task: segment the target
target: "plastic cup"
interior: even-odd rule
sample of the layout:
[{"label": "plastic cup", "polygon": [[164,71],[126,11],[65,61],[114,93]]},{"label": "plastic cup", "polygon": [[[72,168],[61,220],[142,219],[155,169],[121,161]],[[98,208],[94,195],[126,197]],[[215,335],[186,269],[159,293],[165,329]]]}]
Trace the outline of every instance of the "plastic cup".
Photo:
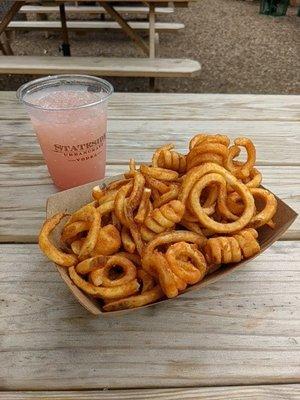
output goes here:
[{"label": "plastic cup", "polygon": [[61,75],[41,78],[27,83],[20,87],[17,92],[17,97],[25,105],[38,139],[47,167],[55,185],[62,189],[66,189],[104,178],[105,174],[106,156],[107,110],[107,100],[113,92],[113,87],[109,82],[96,77],[81,75]]}]

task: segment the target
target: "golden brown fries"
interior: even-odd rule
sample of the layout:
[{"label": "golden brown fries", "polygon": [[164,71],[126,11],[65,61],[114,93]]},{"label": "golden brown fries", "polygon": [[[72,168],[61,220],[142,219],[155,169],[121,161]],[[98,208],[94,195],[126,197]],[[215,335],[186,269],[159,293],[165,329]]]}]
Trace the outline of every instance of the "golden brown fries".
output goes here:
[{"label": "golden brown fries", "polygon": [[[229,137],[220,134],[212,135],[200,133],[190,141],[188,154],[184,155],[174,150],[174,146],[170,144],[160,147],[154,152],[151,165],[142,164],[138,169],[134,159],[130,160],[129,171],[124,174],[125,178],[112,182],[107,187],[95,186],[91,194],[92,201],[72,214],[61,231],[61,241],[64,245],[64,251],[56,247],[50,239],[51,232],[66,215],[62,213],[55,215],[44,223],[39,236],[39,245],[43,252],[58,265],[66,267],[74,284],[90,296],[100,299],[104,311],[108,312],[139,307],[167,298],[172,298],[183,292],[188,286],[196,284],[224,264],[235,263],[255,255],[260,251],[257,229],[263,226],[273,229],[277,205],[276,197],[267,190],[260,187],[262,175],[255,167],[256,157],[256,148],[249,138],[237,138],[231,147]],[[238,160],[242,147],[247,153],[246,161]]]}]

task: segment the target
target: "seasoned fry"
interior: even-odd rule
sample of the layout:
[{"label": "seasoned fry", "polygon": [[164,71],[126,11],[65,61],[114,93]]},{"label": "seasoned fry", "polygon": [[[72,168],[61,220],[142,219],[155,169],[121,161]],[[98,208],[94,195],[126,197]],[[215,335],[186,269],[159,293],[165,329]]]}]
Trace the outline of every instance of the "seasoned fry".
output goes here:
[{"label": "seasoned fry", "polygon": [[122,227],[121,235],[122,243],[125,250],[129,253],[134,253],[136,248],[135,244],[130,235],[130,233],[127,227],[125,226]]},{"label": "seasoned fry", "polygon": [[169,247],[166,253],[166,257],[170,267],[174,273],[176,275],[187,283],[192,285],[198,282],[203,279],[206,273],[207,267],[205,259],[202,253],[198,249],[193,247],[194,246],[190,244],[185,242],[177,242]]},{"label": "seasoned fry", "polygon": [[145,188],[144,188],[142,197],[140,202],[139,207],[136,214],[134,218],[134,221],[137,223],[142,224],[149,213],[150,211],[150,203],[149,205],[151,193],[151,189]]},{"label": "seasoned fry", "polygon": [[68,267],[77,264],[77,257],[71,254],[67,254],[56,248],[50,240],[49,236],[51,233],[59,223],[67,214],[63,213],[58,213],[51,218],[45,221],[39,234],[39,245],[40,249],[44,252],[47,257],[55,263],[61,266]]},{"label": "seasoned fry", "polygon": [[79,233],[87,231],[90,229],[91,223],[87,221],[75,221],[65,226],[62,231],[61,238],[62,242],[67,242],[79,234]]},{"label": "seasoned fry", "polygon": [[87,274],[94,270],[104,266],[105,265],[107,261],[107,257],[105,257],[101,255],[102,256],[98,256],[92,257],[83,261],[82,261],[76,265],[76,272],[82,275]]},{"label": "seasoned fry", "polygon": [[72,250],[74,254],[78,256],[80,252],[82,246],[84,242],[85,238],[81,238],[81,239],[74,240],[71,244],[71,250]]},{"label": "seasoned fry", "polygon": [[172,181],[178,178],[179,174],[175,171],[157,167],[150,167],[146,165],[142,164],[140,168],[142,173],[156,179],[164,181]]},{"label": "seasoned fry", "polygon": [[[127,258],[119,255],[115,255],[110,257],[103,268],[97,270],[101,279],[102,283],[104,287],[113,287],[122,285],[131,281],[137,277],[137,271],[136,266]],[[122,275],[119,277],[115,277],[111,278],[110,274],[116,266],[123,271],[118,275]]]},{"label": "seasoned fry", "polygon": [[[109,312],[139,307],[167,298],[174,298],[189,286],[196,284],[223,265],[239,262],[260,252],[257,229],[266,225],[273,228],[276,222],[277,201],[275,196],[267,190],[260,187],[263,175],[255,168],[256,150],[251,140],[244,137],[237,138],[231,146],[229,136],[218,134],[200,133],[190,140],[188,154],[181,154],[174,150],[174,144],[167,144],[154,151],[151,165],[142,164],[137,166],[134,159],[130,159],[129,168],[122,179],[92,189],[93,202],[85,205],[71,215],[61,231],[61,241],[67,248],[66,252],[55,247],[50,238],[51,232],[67,214],[57,214],[45,222],[39,236],[39,244],[43,252],[58,265],[68,267],[69,276],[76,286],[89,295],[100,299],[104,311]],[[242,148],[248,153],[246,161],[237,160]]]},{"label": "seasoned fry", "polygon": [[159,208],[154,209],[147,217],[144,222],[144,224],[141,228],[141,235],[144,241],[148,241],[152,239],[155,234],[161,233],[173,227],[176,223],[180,222],[185,210],[184,204],[177,200],[173,200]]},{"label": "seasoned fry", "polygon": [[79,255],[79,259],[82,260],[86,258],[90,255],[91,255],[96,245],[100,225],[101,217],[99,212],[94,208],[92,208],[91,211],[92,217],[92,221],[91,226],[88,232],[88,234],[81,248]]},{"label": "seasoned fry", "polygon": [[110,224],[99,229],[96,244],[92,252],[93,255],[111,255],[115,253],[120,249],[121,245],[121,239],[120,234],[117,228],[114,225]]},{"label": "seasoned fry", "polygon": [[106,304],[103,308],[106,311],[115,311],[120,310],[140,307],[154,302],[159,300],[165,295],[158,284],[157,286],[143,293],[143,291],[140,295],[136,295],[123,299]]},{"label": "seasoned fry", "polygon": [[69,273],[70,277],[74,283],[86,293],[98,298],[107,299],[118,299],[122,298],[127,297],[134,294],[138,291],[140,286],[137,280],[135,279],[123,285],[112,287],[98,287],[86,281],[78,275],[74,267],[69,267]]}]

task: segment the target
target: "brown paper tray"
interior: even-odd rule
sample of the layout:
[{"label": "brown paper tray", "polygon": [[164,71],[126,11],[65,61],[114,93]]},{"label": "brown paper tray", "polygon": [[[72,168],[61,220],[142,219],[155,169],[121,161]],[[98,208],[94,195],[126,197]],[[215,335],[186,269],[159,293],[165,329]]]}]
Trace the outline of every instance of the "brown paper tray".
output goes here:
[{"label": "brown paper tray", "polygon": [[[276,224],[275,230],[265,226],[259,229],[259,241],[261,248],[261,252],[251,258],[238,263],[225,265],[213,273],[207,276],[199,283],[189,287],[181,294],[178,297],[187,292],[199,289],[217,281],[222,277],[245,265],[253,259],[258,256],[281,237],[297,217],[297,213],[276,196],[278,203],[278,211],[273,219]],[[47,218],[48,218],[59,212],[66,212],[71,213],[87,203],[91,201],[91,189],[96,185],[103,186],[114,180],[121,179],[124,175],[117,175],[117,176],[99,181],[93,182],[77,187],[51,195],[48,199],[47,204]],[[137,310],[133,309],[110,312],[103,312],[100,307],[99,303],[81,291],[72,281],[68,275],[66,268],[55,265],[62,278],[80,304],[94,315],[110,316],[123,314]],[[52,237],[55,244],[59,246],[60,233],[63,225],[62,222]],[[155,303],[147,305],[138,309],[148,307],[165,301],[177,300],[176,299],[165,299]]]}]

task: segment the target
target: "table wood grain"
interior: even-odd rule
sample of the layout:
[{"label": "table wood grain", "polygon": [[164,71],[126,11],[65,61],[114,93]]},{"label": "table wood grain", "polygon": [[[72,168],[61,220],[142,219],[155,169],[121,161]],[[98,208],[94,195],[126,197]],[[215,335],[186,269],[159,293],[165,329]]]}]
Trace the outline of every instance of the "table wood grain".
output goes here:
[{"label": "table wood grain", "polygon": [[160,400],[226,400],[272,400],[276,399],[289,400],[298,400],[300,395],[300,385],[293,384],[287,385],[269,385],[251,386],[219,387],[179,389],[146,389],[119,391],[121,390],[107,391],[66,391],[60,392],[46,391],[28,392],[0,392],[0,400],[143,400],[147,399]]},{"label": "table wood grain", "polygon": [[[0,92],[0,348],[0,389],[18,392],[0,392],[0,399],[120,399],[156,398],[161,399],[249,399],[295,399],[299,397],[300,358],[299,352],[300,330],[300,228],[298,219],[283,238],[245,268],[200,291],[187,294],[169,303],[134,312],[119,318],[91,318],[70,295],[51,263],[41,254],[36,244],[37,233],[45,214],[45,199],[56,190],[49,177],[25,111],[16,101],[15,93]],[[140,94],[125,93],[113,95],[109,108],[109,134],[107,175],[112,176],[124,170],[129,154],[135,156],[138,162],[147,162],[154,148],[166,142],[176,142],[179,151],[186,149],[189,137],[200,131],[227,133],[232,137],[247,135],[255,141],[258,151],[258,166],[264,176],[264,184],[296,210],[300,210],[299,201],[300,143],[300,98],[296,96],[279,96],[196,94]],[[40,392],[20,392],[20,390],[39,390]],[[101,389],[120,389],[110,393]],[[92,393],[84,389],[96,389]]]}]

